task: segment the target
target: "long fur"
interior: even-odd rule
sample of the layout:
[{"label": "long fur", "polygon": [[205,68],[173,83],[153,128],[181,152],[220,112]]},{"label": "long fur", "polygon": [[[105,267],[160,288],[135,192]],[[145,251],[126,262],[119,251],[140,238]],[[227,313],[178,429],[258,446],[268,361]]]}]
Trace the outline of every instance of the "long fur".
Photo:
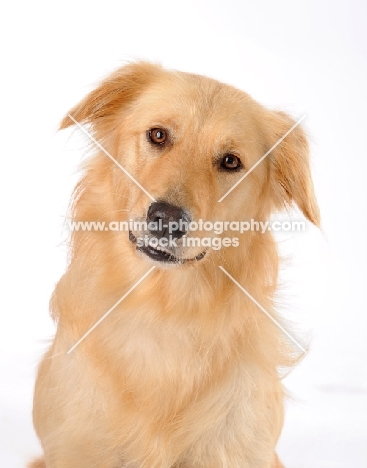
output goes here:
[{"label": "long fur", "polygon": [[[292,367],[300,356],[279,329],[218,267],[222,266],[278,321],[273,302],[277,285],[278,259],[277,247],[271,233],[247,232],[239,236],[239,246],[209,251],[203,260],[168,269],[159,265],[71,354],[66,353],[153,265],[147,258],[137,253],[126,232],[79,232],[72,232],[68,269],[56,286],[51,302],[52,314],[57,323],[56,335],[39,368],[34,400],[34,424],[44,450],[44,461],[34,462],[32,468],[273,468],[281,466],[274,449],[283,424],[283,393],[280,371]],[[241,91],[205,77],[170,71],[149,63],[140,62],[125,66],[104,81],[69,113],[78,121],[85,124],[106,150],[156,198],[190,209],[194,219],[218,220],[269,219],[271,213],[295,202],[310,221],[318,226],[319,216],[309,169],[307,141],[299,126],[221,203],[216,202],[240,176],[219,173],[212,159],[235,148],[248,169],[295,123],[287,115],[265,109]],[[102,151],[98,150],[86,164],[72,201],[72,219],[79,221],[119,221],[146,216],[151,200]],[[160,153],[147,142],[146,131],[153,126],[166,126],[174,135],[171,146]],[[60,128],[72,126],[74,122],[66,115]]]}]

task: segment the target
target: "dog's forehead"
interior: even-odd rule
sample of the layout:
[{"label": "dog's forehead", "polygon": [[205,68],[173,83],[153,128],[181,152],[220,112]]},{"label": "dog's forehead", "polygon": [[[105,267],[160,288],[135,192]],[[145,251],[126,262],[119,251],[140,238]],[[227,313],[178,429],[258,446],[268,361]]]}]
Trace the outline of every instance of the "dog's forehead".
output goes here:
[{"label": "dog's forehead", "polygon": [[179,72],[167,72],[162,75],[143,92],[137,102],[137,107],[147,118],[151,117],[160,120],[160,116],[164,119],[175,118],[186,122],[194,118],[199,125],[209,121],[213,123],[222,122],[227,124],[248,120],[252,113],[255,102],[245,93],[231,86],[203,76]]}]

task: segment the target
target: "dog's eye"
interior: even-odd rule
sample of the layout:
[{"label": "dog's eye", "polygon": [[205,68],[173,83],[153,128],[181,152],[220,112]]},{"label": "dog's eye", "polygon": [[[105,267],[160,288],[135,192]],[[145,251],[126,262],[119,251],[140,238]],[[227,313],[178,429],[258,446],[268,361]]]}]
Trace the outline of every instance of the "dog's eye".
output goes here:
[{"label": "dog's eye", "polygon": [[154,144],[158,145],[162,145],[166,142],[167,138],[167,131],[161,128],[154,128],[148,131],[148,137],[150,141]]},{"label": "dog's eye", "polygon": [[226,154],[222,159],[220,164],[221,168],[222,168],[229,171],[233,170],[237,170],[241,168],[242,164],[239,158],[236,156],[232,154]]}]

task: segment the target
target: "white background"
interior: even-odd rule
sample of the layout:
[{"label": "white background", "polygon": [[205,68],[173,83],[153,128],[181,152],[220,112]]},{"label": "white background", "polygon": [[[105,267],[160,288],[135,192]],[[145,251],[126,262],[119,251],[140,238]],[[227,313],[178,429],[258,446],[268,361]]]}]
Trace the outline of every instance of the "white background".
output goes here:
[{"label": "white background", "polygon": [[265,105],[286,110],[296,118],[306,114],[305,127],[311,139],[313,175],[322,216],[322,232],[309,225],[306,233],[281,235],[281,249],[290,256],[281,277],[283,287],[279,296],[284,314],[297,324],[297,329],[310,341],[311,353],[285,382],[294,397],[288,402],[285,427],[279,445],[279,452],[287,468],[367,468],[367,404],[366,275],[367,253],[365,236],[367,196],[366,192],[367,24],[367,6],[362,0],[337,1],[230,0],[186,2],[160,1],[36,2],[11,2],[1,13],[1,221],[1,244],[0,411],[0,468],[21,468],[39,449],[31,424],[31,398],[36,365],[54,330],[48,315],[48,299],[65,266],[66,250],[62,243],[67,237],[63,224],[71,189],[77,178],[76,170],[82,156],[82,146],[55,132],[61,117],[101,78],[127,60],[142,58],[157,61],[168,67],[208,75],[241,88]]}]

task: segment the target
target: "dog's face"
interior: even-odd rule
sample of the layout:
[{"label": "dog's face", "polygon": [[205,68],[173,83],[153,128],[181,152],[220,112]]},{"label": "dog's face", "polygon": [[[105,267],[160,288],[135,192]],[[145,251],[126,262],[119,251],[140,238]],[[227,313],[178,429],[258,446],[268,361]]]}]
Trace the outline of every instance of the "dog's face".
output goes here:
[{"label": "dog's face", "polygon": [[[246,94],[236,89],[205,77],[176,72],[169,72],[150,64],[140,63],[124,67],[103,83],[69,113],[78,121],[90,123],[96,137],[135,181],[130,180],[113,161],[109,161],[111,172],[110,190],[116,207],[127,210],[128,218],[135,221],[128,233],[129,243],[140,257],[161,266],[174,266],[196,264],[216,253],[209,247],[202,247],[202,242],[188,242],[189,238],[201,239],[216,236],[213,232],[189,229],[197,221],[238,221],[251,219],[266,220],[271,212],[295,201],[308,219],[318,224],[318,212],[310,177],[306,139],[298,127],[267,157],[252,169],[266,153],[295,123],[287,116],[266,110]],[[248,176],[221,201],[218,201],[249,171]],[[72,125],[71,119],[66,116],[61,127]]]}]

